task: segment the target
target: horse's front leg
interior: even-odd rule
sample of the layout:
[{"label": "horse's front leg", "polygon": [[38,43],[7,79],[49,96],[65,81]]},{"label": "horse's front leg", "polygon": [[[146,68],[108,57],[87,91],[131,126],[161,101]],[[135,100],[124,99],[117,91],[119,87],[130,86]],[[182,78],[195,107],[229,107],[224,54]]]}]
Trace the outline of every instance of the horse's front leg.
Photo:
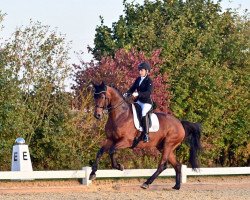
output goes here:
[{"label": "horse's front leg", "polygon": [[109,154],[111,161],[112,167],[113,169],[117,169],[123,171],[124,170],[124,166],[121,164],[117,163],[116,157],[115,156],[116,150],[114,146],[113,145],[110,149]]},{"label": "horse's front leg", "polygon": [[111,147],[109,151],[110,159],[111,157],[112,168],[117,169],[122,171],[124,170],[124,166],[122,164],[118,163],[115,156],[118,149],[122,149],[130,147],[132,143],[132,139],[131,141],[127,139],[124,138],[122,139],[118,142],[116,143],[112,146]]},{"label": "horse's front leg", "polygon": [[111,141],[107,140],[105,144],[101,147],[97,153],[95,161],[92,163],[91,164],[92,168],[92,172],[90,173],[89,180],[94,180],[96,177],[96,170],[97,172],[99,162],[103,154],[109,150],[112,143]]}]

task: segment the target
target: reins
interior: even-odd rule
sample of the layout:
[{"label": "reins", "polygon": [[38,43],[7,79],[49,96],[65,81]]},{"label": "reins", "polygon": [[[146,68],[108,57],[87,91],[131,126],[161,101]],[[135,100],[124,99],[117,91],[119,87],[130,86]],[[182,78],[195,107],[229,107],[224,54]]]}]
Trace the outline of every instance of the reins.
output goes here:
[{"label": "reins", "polygon": [[126,101],[123,100],[119,102],[118,105],[111,107],[113,106],[109,107],[106,108],[107,112],[107,113],[112,112],[108,110],[114,109],[114,110],[124,103]]}]

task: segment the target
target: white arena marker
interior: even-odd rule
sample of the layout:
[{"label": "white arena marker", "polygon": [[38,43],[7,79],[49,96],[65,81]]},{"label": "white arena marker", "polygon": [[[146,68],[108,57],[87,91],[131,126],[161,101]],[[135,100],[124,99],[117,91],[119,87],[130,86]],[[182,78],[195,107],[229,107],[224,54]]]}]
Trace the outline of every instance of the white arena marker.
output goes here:
[{"label": "white arena marker", "polygon": [[22,138],[17,138],[13,147],[12,156],[12,162],[11,171],[20,171],[29,172],[33,171],[32,165],[31,162],[30,155],[28,147],[29,146],[25,144],[25,140]]}]

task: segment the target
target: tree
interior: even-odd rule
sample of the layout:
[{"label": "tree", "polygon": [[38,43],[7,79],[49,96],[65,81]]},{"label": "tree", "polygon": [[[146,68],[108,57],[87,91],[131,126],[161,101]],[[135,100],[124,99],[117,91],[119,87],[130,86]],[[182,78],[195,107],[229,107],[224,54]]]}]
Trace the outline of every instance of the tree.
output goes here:
[{"label": "tree", "polygon": [[[65,128],[67,120],[69,119],[70,103],[71,97],[65,92],[64,87],[65,79],[69,77],[70,67],[67,61],[69,48],[65,42],[63,35],[57,34],[56,31],[51,31],[49,26],[45,26],[38,22],[31,22],[29,26],[18,28],[13,35],[7,42],[2,44],[0,55],[1,56],[0,93],[0,123],[1,145],[0,160],[4,161],[3,169],[8,169],[10,165],[11,152],[12,146],[17,137],[23,137],[29,145],[31,150],[31,158],[35,169],[58,167],[55,162],[50,162],[57,159],[66,148],[61,142],[61,138],[68,134],[71,130]],[[65,161],[61,160],[61,164]]]},{"label": "tree", "polygon": [[129,50],[134,48],[138,51],[144,51],[146,56],[157,49],[161,49],[160,58],[164,61],[161,65],[160,72],[169,74],[169,83],[171,87],[171,93],[170,108],[178,118],[201,122],[203,126],[203,143],[205,150],[203,156],[203,165],[228,165],[232,166],[249,165],[250,160],[244,147],[250,145],[249,128],[249,115],[247,99],[249,84],[249,79],[247,73],[249,66],[249,22],[248,13],[241,17],[236,11],[228,10],[222,13],[220,2],[215,3],[209,0],[190,0],[185,2],[180,0],[168,1],[145,1],[143,5],[124,2],[124,16],[120,16],[119,20],[113,23],[111,28],[104,25],[104,21],[96,28],[95,46],[89,49],[98,61],[104,56],[114,56],[116,51],[122,48]]},{"label": "tree", "polygon": [[110,57],[104,57],[100,62],[96,64],[92,63],[82,63],[82,66],[74,65],[77,71],[75,75],[76,79],[75,80],[76,84],[74,88],[78,94],[89,86],[91,81],[99,83],[103,81],[107,84],[115,86],[121,93],[125,93],[133,83],[138,76],[138,64],[143,61],[146,61],[150,63],[152,69],[150,75],[154,81],[154,89],[152,97],[156,103],[159,110],[163,111],[170,112],[169,108],[169,87],[167,81],[168,81],[168,77],[166,73],[160,73],[160,69],[162,62],[159,56],[161,52],[159,49],[151,53],[153,54],[147,58],[143,52],[139,52],[132,49],[131,51],[127,51],[124,49],[119,49],[115,54],[114,58]]}]

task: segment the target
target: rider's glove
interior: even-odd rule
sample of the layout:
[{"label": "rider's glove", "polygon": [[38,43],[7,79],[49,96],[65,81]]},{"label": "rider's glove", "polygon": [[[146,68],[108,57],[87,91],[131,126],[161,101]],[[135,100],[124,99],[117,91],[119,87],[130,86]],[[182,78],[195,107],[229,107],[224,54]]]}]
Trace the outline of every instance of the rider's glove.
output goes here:
[{"label": "rider's glove", "polygon": [[133,97],[137,97],[139,95],[138,92],[134,92],[132,95]]}]

